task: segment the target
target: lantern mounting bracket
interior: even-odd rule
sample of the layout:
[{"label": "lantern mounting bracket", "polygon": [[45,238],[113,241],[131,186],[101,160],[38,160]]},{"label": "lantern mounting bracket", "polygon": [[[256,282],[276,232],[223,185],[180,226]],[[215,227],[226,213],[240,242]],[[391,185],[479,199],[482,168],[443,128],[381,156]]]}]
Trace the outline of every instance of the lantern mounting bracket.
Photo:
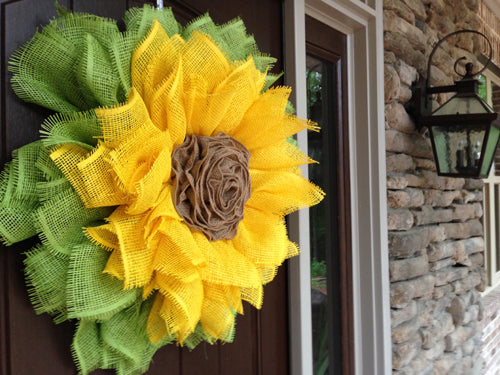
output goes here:
[{"label": "lantern mounting bracket", "polygon": [[426,88],[430,88],[430,82],[431,66],[433,57],[439,46],[445,41],[450,38],[459,34],[466,33],[473,33],[479,35],[484,38],[487,42],[489,46],[489,57],[483,68],[475,73],[472,73],[472,63],[466,63],[466,74],[460,74],[457,70],[457,66],[460,61],[468,59],[464,56],[463,56],[456,60],[454,64],[454,69],[455,73],[464,79],[470,79],[482,73],[487,67],[491,61],[493,52],[492,45],[488,38],[484,34],[480,32],[475,30],[466,29],[464,30],[459,30],[451,33],[442,38],[438,42],[434,47],[429,56],[427,67],[427,74],[425,86]]}]

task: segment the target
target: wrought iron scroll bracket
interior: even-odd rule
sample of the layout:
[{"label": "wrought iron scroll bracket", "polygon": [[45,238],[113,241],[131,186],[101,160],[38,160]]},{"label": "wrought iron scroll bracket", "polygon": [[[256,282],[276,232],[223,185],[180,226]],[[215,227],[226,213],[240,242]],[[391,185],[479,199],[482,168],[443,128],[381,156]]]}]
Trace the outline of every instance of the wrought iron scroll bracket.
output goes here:
[{"label": "wrought iron scroll bracket", "polygon": [[454,65],[454,69],[457,74],[463,78],[471,78],[480,74],[485,70],[491,61],[493,52],[492,45],[488,38],[482,33],[478,31],[465,29],[456,31],[447,35],[443,38],[439,40],[437,44],[434,47],[429,56],[427,67],[427,74],[425,88],[428,94],[429,93],[430,83],[430,79],[432,59],[435,53],[438,48],[444,41],[453,36],[464,33],[472,33],[477,34],[484,38],[487,42],[489,46],[489,57],[487,61],[481,69],[475,73],[468,71],[465,75],[461,74],[457,71],[457,66],[460,61],[468,59],[464,56],[456,60]]}]

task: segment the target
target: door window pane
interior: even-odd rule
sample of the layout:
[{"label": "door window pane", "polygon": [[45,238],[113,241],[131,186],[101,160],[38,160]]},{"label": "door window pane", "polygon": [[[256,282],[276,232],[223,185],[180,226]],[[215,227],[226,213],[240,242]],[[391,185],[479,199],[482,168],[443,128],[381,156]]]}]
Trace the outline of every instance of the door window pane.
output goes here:
[{"label": "door window pane", "polygon": [[322,187],[327,194],[325,199],[320,204],[310,208],[311,283],[312,301],[313,345],[314,375],[334,374],[335,365],[331,362],[336,358],[333,352],[335,342],[339,337],[336,325],[339,316],[335,302],[338,291],[334,280],[336,275],[331,274],[335,264],[333,253],[337,239],[335,216],[332,212],[336,212],[335,202],[336,170],[335,152],[333,139],[335,131],[331,128],[336,122],[337,95],[336,91],[337,83],[337,71],[336,64],[308,55],[307,60],[307,73],[308,117],[321,126],[321,132],[308,132],[308,152],[310,157],[319,162],[319,164],[309,164],[309,178],[316,184]]}]

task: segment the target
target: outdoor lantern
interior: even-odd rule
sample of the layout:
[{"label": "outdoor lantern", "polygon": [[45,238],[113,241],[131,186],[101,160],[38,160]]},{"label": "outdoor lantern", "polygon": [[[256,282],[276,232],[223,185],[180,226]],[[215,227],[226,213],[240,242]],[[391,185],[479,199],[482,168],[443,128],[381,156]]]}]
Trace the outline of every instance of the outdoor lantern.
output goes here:
[{"label": "outdoor lantern", "polygon": [[[454,177],[483,178],[487,177],[493,161],[500,133],[500,120],[498,115],[478,94],[479,81],[473,77],[481,74],[491,60],[492,52],[491,44],[484,34],[471,30],[460,30],[446,36],[437,43],[429,56],[425,86],[417,88],[415,98],[416,121],[419,128],[427,127],[431,140],[438,175]],[[483,69],[473,74],[473,63],[466,63],[466,75],[459,74],[456,69],[459,61],[466,57],[459,58],[455,63],[455,72],[464,78],[449,86],[430,87],[430,70],[432,58],[439,45],[449,37],[466,32],[479,34],[488,41],[490,48],[490,57]],[[432,94],[453,92],[457,93],[440,107],[432,111]]]}]

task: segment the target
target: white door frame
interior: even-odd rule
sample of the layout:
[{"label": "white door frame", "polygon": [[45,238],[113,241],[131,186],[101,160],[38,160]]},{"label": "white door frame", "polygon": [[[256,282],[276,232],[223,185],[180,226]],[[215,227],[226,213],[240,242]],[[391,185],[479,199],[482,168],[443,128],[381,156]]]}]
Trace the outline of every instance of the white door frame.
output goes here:
[{"label": "white door frame", "polygon": [[[348,65],[349,131],[352,237],[355,372],[359,375],[391,374],[392,370],[391,359],[391,340],[388,258],[385,147],[382,0],[285,0],[285,81],[294,89],[291,100],[295,103],[297,114],[302,117],[307,117],[306,99],[305,26],[305,14],[310,16],[347,35],[348,45]],[[289,282],[290,342],[291,374],[296,375],[312,375],[312,350],[309,227],[308,210],[302,210],[290,218],[290,237],[299,244],[302,251],[301,255],[291,260],[289,266]],[[299,145],[303,150],[307,150],[307,134],[303,132],[297,135]],[[302,171],[307,176],[307,167]]]}]

